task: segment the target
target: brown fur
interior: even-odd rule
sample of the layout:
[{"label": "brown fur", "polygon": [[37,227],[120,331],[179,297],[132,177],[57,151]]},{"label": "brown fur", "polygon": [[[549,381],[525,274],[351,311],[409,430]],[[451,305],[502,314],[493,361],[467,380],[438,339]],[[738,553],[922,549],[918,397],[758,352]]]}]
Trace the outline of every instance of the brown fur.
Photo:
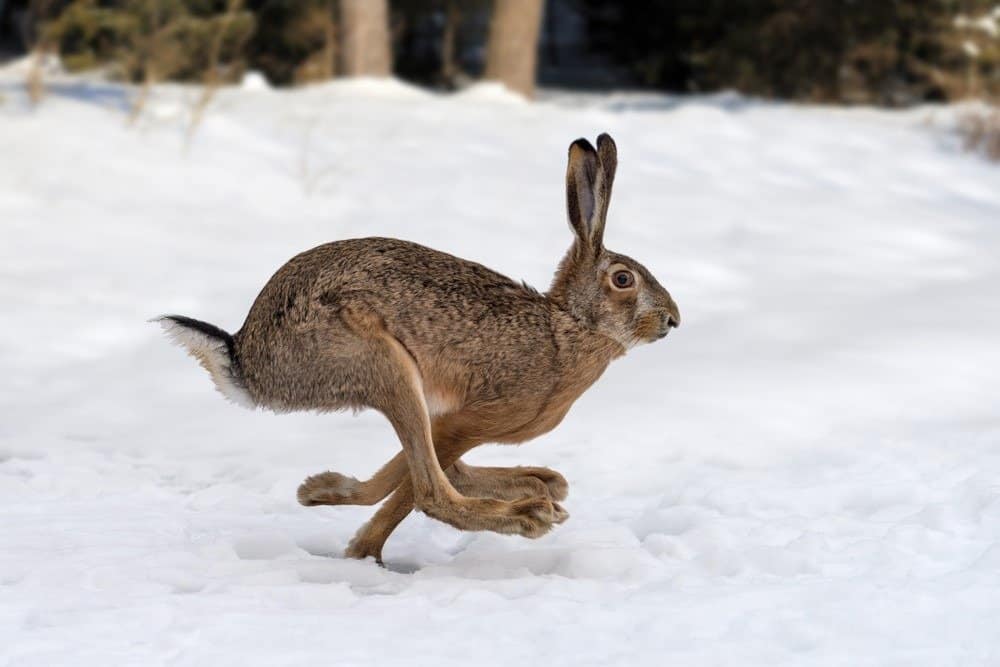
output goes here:
[{"label": "brown fur", "polygon": [[[382,545],[399,522],[415,507],[458,528],[540,536],[569,516],[559,504],[568,490],[563,476],[544,468],[474,468],[458,460],[470,449],[486,442],[519,443],[557,427],[576,399],[601,375],[609,363],[635,344],[657,340],[680,321],[676,304],[645,268],[630,258],[607,251],[603,245],[604,226],[617,163],[614,141],[602,134],[596,151],[583,139],[571,144],[567,174],[567,204],[575,242],[559,267],[549,293],[543,295],[475,263],[408,242],[385,238],[352,239],[323,245],[294,257],[272,277],[255,301],[242,328],[233,336],[232,367],[240,369],[239,383],[256,404],[278,411],[376,408],[388,418],[404,449],[367,482],[330,472],[308,478],[298,490],[302,504],[372,504],[393,495],[351,542],[348,555],[381,559]],[[614,285],[613,276],[625,269],[635,280],[627,289]]]}]

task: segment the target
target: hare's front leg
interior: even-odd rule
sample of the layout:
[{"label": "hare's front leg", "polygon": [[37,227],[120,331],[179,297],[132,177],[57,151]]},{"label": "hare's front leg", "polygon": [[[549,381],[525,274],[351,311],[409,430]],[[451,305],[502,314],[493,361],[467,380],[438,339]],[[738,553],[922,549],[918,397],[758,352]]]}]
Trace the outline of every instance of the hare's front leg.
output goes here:
[{"label": "hare's front leg", "polygon": [[[455,490],[442,469],[442,464],[449,466],[453,461],[439,463],[432,438],[431,425],[424,397],[421,376],[414,360],[403,346],[387,332],[375,330],[369,340],[373,354],[366,360],[370,366],[368,370],[373,381],[368,402],[387,417],[398,435],[408,462],[414,505],[430,516],[463,530],[481,530],[535,537],[545,534],[559,516],[547,495],[510,502],[492,499],[464,497]],[[371,328],[372,321],[368,319],[367,327],[353,327],[357,331]]]},{"label": "hare's front leg", "polygon": [[369,557],[373,557],[379,565],[383,564],[382,557],[382,551],[385,543],[391,534],[410,513],[414,508],[412,486],[409,479],[404,479],[399,486],[378,510],[374,516],[358,530],[345,551],[345,557],[363,559]]},{"label": "hare's front leg", "polygon": [[306,506],[325,505],[373,505],[385,499],[410,474],[405,453],[399,452],[369,479],[363,481],[337,472],[329,471],[316,474],[309,477],[300,484],[297,493],[299,503]]}]

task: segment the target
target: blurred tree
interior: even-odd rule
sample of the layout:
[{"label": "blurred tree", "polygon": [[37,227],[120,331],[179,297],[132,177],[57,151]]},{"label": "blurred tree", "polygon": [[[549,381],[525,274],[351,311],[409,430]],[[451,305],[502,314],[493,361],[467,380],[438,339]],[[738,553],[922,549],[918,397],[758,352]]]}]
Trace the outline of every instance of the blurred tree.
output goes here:
[{"label": "blurred tree", "polygon": [[[732,88],[767,97],[897,105],[927,100],[953,99],[968,91],[969,49],[958,35],[956,21],[960,15],[985,15],[994,10],[995,0],[889,0],[874,2],[855,0],[655,0],[644,3],[621,3],[604,0],[581,0],[587,12],[591,49],[605,50],[630,67],[642,83],[671,90],[692,91]],[[981,88],[996,91],[1000,59],[985,49],[975,66]],[[985,22],[975,24],[988,31]]]},{"label": "blurred tree", "polygon": [[[1000,5],[974,0],[963,0],[960,4],[961,13],[955,17],[953,24],[954,29],[947,34],[947,51],[955,61],[954,68],[963,72],[962,83],[962,95],[986,98],[996,104],[1000,104]],[[1000,136],[1000,112],[992,114],[993,136]],[[1000,141],[995,141],[994,158],[1000,160]]]},{"label": "blurred tree", "polygon": [[232,4],[232,0],[123,0],[116,2],[96,0],[73,0],[57,18],[47,24],[45,31],[58,45],[64,66],[71,70],[80,70],[111,63],[113,75],[132,81],[148,83],[169,79],[203,81],[207,75],[221,81],[239,80],[246,65],[246,44],[255,27],[255,15]]},{"label": "blurred tree", "polygon": [[[238,19],[243,6],[243,0],[228,0],[225,12],[214,26],[214,32],[211,36],[202,81],[203,85],[198,99],[194,105],[186,137],[189,143],[200,122],[208,105],[213,98],[219,86],[223,80],[224,72],[221,60],[223,46],[234,24]],[[243,32],[241,36],[244,40],[250,35]],[[242,52],[242,43],[236,46]]]},{"label": "blurred tree", "polygon": [[397,76],[439,88],[454,89],[471,80],[472,76],[481,73],[483,48],[491,4],[491,0],[396,0],[392,5],[392,23],[394,70]]},{"label": "blurred tree", "polygon": [[440,78],[446,86],[453,88],[461,73],[457,62],[456,47],[458,33],[461,23],[461,9],[457,0],[447,0],[443,32],[441,42],[441,61]]},{"label": "blurred tree", "polygon": [[341,36],[341,71],[346,76],[390,76],[392,64],[390,42],[388,0],[339,0]]},{"label": "blurred tree", "polygon": [[537,63],[538,40],[542,21],[543,0],[495,0],[490,24],[484,78],[492,80],[498,80],[512,90],[531,98],[534,94]]},{"label": "blurred tree", "polygon": [[439,77],[442,67],[444,41],[442,27],[445,21],[444,17],[449,0],[397,0],[392,3],[391,30],[393,44],[394,70],[398,76],[430,85],[440,84]]},{"label": "blurred tree", "polygon": [[258,16],[258,28],[250,43],[248,57],[250,66],[263,72],[271,82],[279,85],[298,84],[328,79],[337,74],[337,51],[338,45],[335,16],[336,12],[336,0],[258,0],[247,4]]}]

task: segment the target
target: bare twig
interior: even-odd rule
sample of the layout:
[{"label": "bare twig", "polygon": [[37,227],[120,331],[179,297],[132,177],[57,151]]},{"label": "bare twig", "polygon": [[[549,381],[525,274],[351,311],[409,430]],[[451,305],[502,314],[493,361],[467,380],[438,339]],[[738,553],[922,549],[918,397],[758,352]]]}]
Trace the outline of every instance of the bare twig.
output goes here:
[{"label": "bare twig", "polygon": [[48,16],[52,0],[31,0],[31,11],[34,21],[31,49],[31,62],[25,82],[28,95],[32,105],[38,105],[42,100],[45,94],[44,73],[45,64],[52,49],[52,45],[44,25],[44,21]]},{"label": "bare twig", "polygon": [[966,112],[959,120],[959,132],[962,137],[965,149],[969,151],[980,152],[991,160],[1000,162],[1000,107],[991,107],[983,110]]},{"label": "bare twig", "polygon": [[203,80],[201,92],[193,107],[191,117],[186,134],[185,145],[189,145],[195,133],[203,118],[205,111],[215,95],[221,82],[220,71],[220,58],[225,37],[238,12],[242,7],[242,0],[229,0],[226,11],[219,23],[218,29],[213,36],[209,51],[207,65]]},{"label": "bare twig", "polygon": [[134,124],[144,111],[152,87],[157,81],[159,74],[160,46],[162,35],[166,28],[162,18],[161,7],[162,0],[153,0],[151,4],[152,10],[151,24],[152,28],[146,44],[139,48],[143,80],[138,93],[132,101],[128,120],[128,124]]}]

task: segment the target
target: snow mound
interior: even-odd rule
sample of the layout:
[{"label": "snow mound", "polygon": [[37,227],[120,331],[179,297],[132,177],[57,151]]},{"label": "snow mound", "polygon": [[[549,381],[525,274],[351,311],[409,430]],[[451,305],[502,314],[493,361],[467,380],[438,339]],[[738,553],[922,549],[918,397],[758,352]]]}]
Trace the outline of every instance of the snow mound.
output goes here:
[{"label": "snow mound", "polygon": [[271,90],[271,87],[265,76],[261,72],[252,70],[245,73],[240,82],[240,88],[243,90],[254,91]]}]

